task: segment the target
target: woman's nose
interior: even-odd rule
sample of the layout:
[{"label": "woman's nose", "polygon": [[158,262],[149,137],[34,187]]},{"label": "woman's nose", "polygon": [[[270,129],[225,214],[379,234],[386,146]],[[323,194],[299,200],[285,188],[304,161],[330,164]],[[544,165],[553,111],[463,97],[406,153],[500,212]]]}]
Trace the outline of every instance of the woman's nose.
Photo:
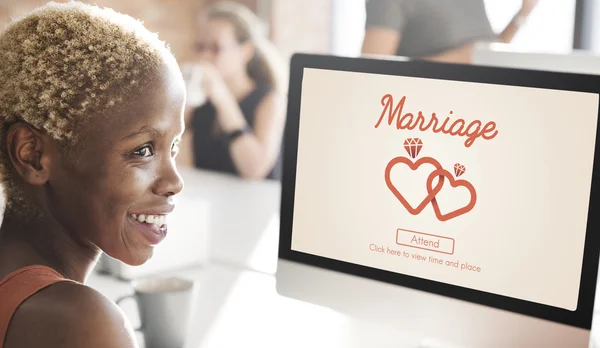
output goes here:
[{"label": "woman's nose", "polygon": [[179,193],[183,190],[184,184],[183,180],[177,169],[174,161],[169,161],[169,163],[164,165],[162,170],[160,171],[158,179],[155,186],[154,193],[158,195],[167,197],[175,195]]}]

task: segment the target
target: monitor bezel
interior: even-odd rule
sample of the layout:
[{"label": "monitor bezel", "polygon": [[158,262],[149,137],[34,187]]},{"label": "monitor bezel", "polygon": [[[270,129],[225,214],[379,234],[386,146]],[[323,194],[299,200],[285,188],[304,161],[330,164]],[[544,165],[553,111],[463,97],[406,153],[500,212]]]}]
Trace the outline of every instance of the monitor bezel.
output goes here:
[{"label": "monitor bezel", "polygon": [[[585,329],[591,329],[600,251],[600,243],[598,234],[593,232],[593,228],[600,225],[600,203],[598,159],[598,150],[594,154],[594,162],[582,269],[577,309],[573,311],[468,288],[351,263],[292,250],[292,234],[301,98],[301,91],[304,69],[308,68],[435,79],[573,91],[600,94],[600,76],[469,65],[438,63],[423,61],[402,61],[368,58],[341,57],[316,54],[295,54],[291,60],[290,69],[287,112],[283,148],[284,155],[280,215],[279,258],[396,285],[432,293],[455,299],[487,306]],[[595,144],[598,149],[598,135]]]}]

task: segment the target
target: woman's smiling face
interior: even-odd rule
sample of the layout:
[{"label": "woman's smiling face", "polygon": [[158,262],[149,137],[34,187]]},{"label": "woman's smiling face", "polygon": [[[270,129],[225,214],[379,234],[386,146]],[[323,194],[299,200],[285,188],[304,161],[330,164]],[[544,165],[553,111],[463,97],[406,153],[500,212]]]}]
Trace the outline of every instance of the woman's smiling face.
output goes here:
[{"label": "woman's smiling face", "polygon": [[68,159],[61,159],[60,154],[56,153],[49,179],[48,206],[54,218],[69,231],[78,242],[85,246],[98,248],[112,257],[131,265],[140,265],[152,256],[154,246],[164,239],[167,233],[166,215],[174,209],[174,196],[183,189],[183,182],[176,169],[175,160],[179,140],[184,130],[183,114],[185,90],[181,75],[175,66],[164,69],[146,93],[133,102],[132,107],[104,117],[83,131],[85,138],[79,148],[73,150]]}]

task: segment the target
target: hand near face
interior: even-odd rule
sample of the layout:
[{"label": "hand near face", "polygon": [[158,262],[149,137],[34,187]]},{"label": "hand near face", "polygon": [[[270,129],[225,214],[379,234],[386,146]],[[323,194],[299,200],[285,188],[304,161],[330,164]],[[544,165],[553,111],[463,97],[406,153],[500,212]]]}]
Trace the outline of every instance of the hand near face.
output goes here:
[{"label": "hand near face", "polygon": [[210,63],[200,63],[200,68],[203,73],[202,84],[203,84],[202,88],[211,102],[217,103],[225,98],[231,94],[227,85],[221,75],[215,67]]}]

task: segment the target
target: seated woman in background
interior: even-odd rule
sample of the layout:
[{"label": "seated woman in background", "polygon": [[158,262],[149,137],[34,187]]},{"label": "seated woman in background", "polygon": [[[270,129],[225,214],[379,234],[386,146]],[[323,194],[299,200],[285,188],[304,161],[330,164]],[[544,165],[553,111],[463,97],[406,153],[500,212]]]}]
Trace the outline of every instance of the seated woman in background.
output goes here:
[{"label": "seated woman in background", "polygon": [[536,5],[538,0],[522,0],[522,7],[499,35],[493,31],[486,12],[484,0],[453,0],[449,1],[429,0],[366,0],[366,28],[362,50],[362,54],[394,55],[432,60],[433,61],[471,64],[474,44],[478,41],[497,41],[505,43],[510,43],[518,31]]},{"label": "seated woman in background", "polygon": [[227,173],[250,179],[281,179],[281,145],[285,121],[284,66],[282,59],[261,31],[260,20],[247,8],[237,3],[221,2],[206,9],[200,19],[196,46],[198,71],[201,75],[201,89],[206,95],[208,102],[198,108],[189,107],[186,113],[187,131],[181,149],[182,155],[178,160],[178,164]]},{"label": "seated woman in background", "polygon": [[131,326],[114,302],[84,284],[102,252],[129,265],[142,265],[152,256],[154,248],[167,234],[166,215],[174,209],[173,197],[184,188],[174,160],[184,124],[185,85],[176,60],[165,44],[131,17],[77,2],[47,4],[12,22],[0,36],[0,178],[5,197],[5,209],[0,231],[0,348],[42,347],[47,348],[137,348]]}]

